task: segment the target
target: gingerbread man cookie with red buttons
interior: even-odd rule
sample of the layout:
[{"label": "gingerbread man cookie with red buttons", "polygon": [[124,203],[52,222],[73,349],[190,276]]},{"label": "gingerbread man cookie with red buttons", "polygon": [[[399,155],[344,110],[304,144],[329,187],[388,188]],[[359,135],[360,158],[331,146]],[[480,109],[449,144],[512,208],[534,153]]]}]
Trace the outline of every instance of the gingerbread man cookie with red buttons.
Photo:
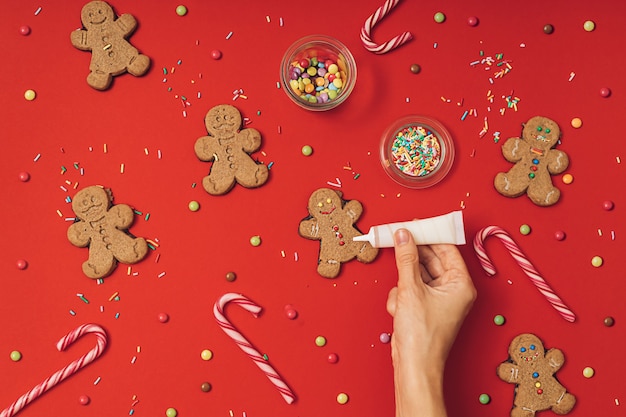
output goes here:
[{"label": "gingerbread man cookie with red buttons", "polygon": [[509,359],[498,366],[497,375],[504,381],[515,385],[514,403],[510,415],[514,417],[533,417],[538,411],[550,410],[557,414],[562,415],[569,413],[573,408],[576,402],[576,397],[570,393],[566,389],[557,379],[555,374],[563,365],[565,361],[564,356],[561,350],[553,348],[546,352],[540,339],[532,334],[521,334],[513,339],[508,349]]},{"label": "gingerbread man cookie with red buttons", "polygon": [[556,122],[545,117],[537,116],[527,121],[523,126],[521,137],[509,138],[502,147],[502,153],[506,160],[515,164],[507,173],[498,173],[495,178],[494,185],[497,191],[501,194],[508,197],[517,197],[526,193],[532,202],[540,206],[549,206],[557,203],[560,197],[560,190],[553,185],[551,175],[559,174],[565,171],[569,164],[569,159],[566,153],[554,148],[562,135]]},{"label": "gingerbread man cookie with red buttons", "polygon": [[82,266],[82,270],[87,277],[94,279],[104,278],[113,272],[118,261],[127,264],[137,263],[147,255],[148,249],[146,240],[142,238],[137,238],[129,234],[127,230],[134,220],[134,212],[128,205],[122,204],[113,205],[111,191],[98,186],[91,186],[83,189],[76,194],[72,201],[72,208],[78,220],[70,226],[67,232],[68,240],[74,245],[81,248],[89,247],[89,256]]},{"label": "gingerbread man cookie with red buttons", "polygon": [[146,73],[150,66],[150,58],[141,54],[126,39],[133,33],[137,26],[137,22],[133,15],[126,14],[116,17],[112,7],[104,1],[92,1],[83,6],[81,13],[81,20],[84,28],[71,32],[71,44],[80,50],[91,51],[92,55],[89,68],[90,72],[87,78],[87,83],[96,90],[106,90],[110,86],[114,76],[127,72],[135,76],[140,76]]},{"label": "gingerbread man cookie with red buttons", "polygon": [[250,157],[250,153],[257,151],[261,145],[261,134],[254,128],[242,128],[242,115],[236,107],[229,105],[218,105],[209,110],[205,118],[205,126],[209,135],[198,138],[195,144],[195,154],[201,161],[212,162],[209,174],[202,181],[203,187],[211,195],[221,195],[227,193],[237,183],[247,188],[253,188],[261,186],[268,180],[269,171],[267,166],[257,162]]},{"label": "gingerbread man cookie with red buttons", "polygon": [[346,201],[342,199],[342,194],[335,190],[322,188],[313,192],[309,199],[308,206],[309,216],[301,221],[299,225],[299,234],[304,238],[320,241],[320,247],[317,271],[322,276],[326,278],[335,278],[340,274],[341,264],[356,258],[360,262],[367,263],[372,262],[378,254],[378,249],[371,246],[370,242],[354,242],[353,237],[363,235],[354,225],[364,211],[360,202],[356,200]]}]

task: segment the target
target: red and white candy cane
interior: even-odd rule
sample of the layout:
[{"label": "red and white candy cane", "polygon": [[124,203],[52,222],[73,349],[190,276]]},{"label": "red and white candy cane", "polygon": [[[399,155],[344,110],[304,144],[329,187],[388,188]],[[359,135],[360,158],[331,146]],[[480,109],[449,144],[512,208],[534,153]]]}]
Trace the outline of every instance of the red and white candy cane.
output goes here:
[{"label": "red and white candy cane", "polygon": [[398,4],[399,0],[386,0],[384,4],[379,7],[372,15],[368,17],[361,29],[360,37],[365,48],[369,51],[378,54],[384,54],[399,47],[413,38],[413,35],[409,32],[404,32],[381,44],[378,44],[373,41],[371,37],[371,32],[374,26],[388,14]]},{"label": "red and white candy cane", "polygon": [[290,404],[294,402],[296,398],[292,391],[276,371],[259,352],[251,344],[228,320],[224,314],[225,305],[229,303],[233,303],[238,305],[251,313],[256,318],[262,310],[261,307],[243,295],[234,293],[226,293],[217,300],[214,306],[214,315],[217,322],[222,329],[254,362],[264,373],[270,381],[278,390],[286,402]]},{"label": "red and white candy cane", "polygon": [[88,333],[93,333],[97,336],[96,346],[87,353],[56,372],[52,375],[23,395],[12,404],[0,413],[0,417],[9,417],[13,416],[30,403],[50,389],[67,378],[92,362],[102,354],[107,344],[107,336],[105,331],[99,326],[95,324],[83,324],[70,332],[58,341],[56,346],[59,351],[63,351],[77,339]]},{"label": "red and white candy cane", "polygon": [[575,322],[575,315],[564,303],[561,299],[546,282],[533,265],[524,254],[519,247],[507,232],[501,228],[496,226],[488,226],[479,231],[476,235],[473,243],[476,254],[482,267],[490,277],[495,275],[496,271],[484,248],[484,241],[490,236],[494,236],[500,239],[508,251],[539,291],[561,315],[564,319],[570,322]]}]

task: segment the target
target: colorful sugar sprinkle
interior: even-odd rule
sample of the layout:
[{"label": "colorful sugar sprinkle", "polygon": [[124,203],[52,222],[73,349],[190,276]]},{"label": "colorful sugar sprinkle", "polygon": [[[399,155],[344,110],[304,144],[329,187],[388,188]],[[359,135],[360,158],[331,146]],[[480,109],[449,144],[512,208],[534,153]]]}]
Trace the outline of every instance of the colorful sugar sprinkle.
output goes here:
[{"label": "colorful sugar sprinkle", "polygon": [[425,176],[433,172],[439,165],[441,161],[441,147],[438,138],[428,129],[419,125],[405,127],[396,133],[395,138],[391,147],[392,160],[396,167],[402,172],[407,175],[419,177]]}]

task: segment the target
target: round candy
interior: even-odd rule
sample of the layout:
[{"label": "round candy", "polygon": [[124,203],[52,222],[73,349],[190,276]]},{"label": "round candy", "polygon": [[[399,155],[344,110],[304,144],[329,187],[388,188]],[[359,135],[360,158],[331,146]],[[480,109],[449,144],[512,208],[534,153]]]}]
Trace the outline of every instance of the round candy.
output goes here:
[{"label": "round candy", "polygon": [[420,65],[416,64],[412,64],[410,67],[410,71],[414,74],[417,74],[421,72],[421,68]]},{"label": "round candy", "polygon": [[19,33],[24,36],[26,36],[30,34],[31,32],[31,28],[27,25],[21,25],[19,29]]},{"label": "round candy", "polygon": [[386,344],[390,342],[391,340],[391,335],[388,333],[384,332],[380,334],[379,338],[380,342]]},{"label": "round candy", "polygon": [[496,325],[500,326],[504,324],[505,322],[505,317],[502,315],[496,315],[493,320]]},{"label": "round candy", "polygon": [[[304,156],[309,156],[313,153],[313,149],[310,145],[306,145],[302,147],[301,151]],[[310,83],[309,85],[311,85]]]},{"label": "round candy", "polygon": [[211,350],[207,349],[206,349],[201,352],[201,358],[206,361],[207,361],[211,360],[213,356],[213,352]]},{"label": "round candy", "polygon": [[319,347],[322,347],[326,345],[326,338],[323,336],[317,336],[315,340],[315,344]]},{"label": "round candy", "polygon": [[188,203],[188,207],[190,211],[194,212],[198,211],[200,207],[199,202],[198,202],[194,200]]},{"label": "round candy", "polygon": [[222,55],[222,52],[219,50],[214,50],[211,52],[211,56],[214,60],[218,60],[221,59]]},{"label": "round candy", "polygon": [[176,14],[180,16],[184,16],[187,14],[187,10],[186,6],[182,5],[178,5],[176,8]]},{"label": "round candy", "polygon": [[25,182],[29,181],[30,177],[30,175],[29,173],[24,171],[25,172],[20,172],[18,175],[19,180],[23,182]]},{"label": "round candy", "polygon": [[600,89],[599,94],[600,92],[601,97],[605,97],[605,98],[610,96],[611,95],[611,91],[608,87],[604,87]]},{"label": "round candy", "polygon": [[34,90],[30,89],[29,89],[25,91],[24,96],[26,100],[31,101],[35,99],[36,97],[36,93]]},{"label": "round candy", "polygon": [[561,231],[556,231],[554,235],[555,239],[559,241],[560,241],[564,240],[566,236],[565,232]]},{"label": "round candy", "polygon": [[90,397],[86,395],[80,395],[78,401],[79,399],[79,404],[84,405],[88,405],[90,402]]},{"label": "round candy", "polygon": [[16,350],[15,350],[10,353],[10,357],[12,361],[16,362],[21,360],[22,356],[21,352]]},{"label": "round candy", "polygon": [[576,128],[576,129],[581,127],[582,125],[582,121],[580,118],[576,117],[571,120],[571,123],[572,127]]},{"label": "round candy", "polygon": [[478,25],[479,21],[477,17],[476,16],[472,16],[467,19],[467,23],[468,25],[473,27]]},{"label": "round candy", "polygon": [[530,234],[531,230],[530,226],[528,224],[524,224],[522,225],[521,225],[519,230],[522,235],[526,235]]},{"label": "round candy", "polygon": [[594,376],[595,372],[595,370],[591,367],[585,367],[583,370],[583,376],[586,378],[590,378]]},{"label": "round candy", "polygon": [[564,184],[570,184],[572,183],[574,178],[573,177],[571,174],[565,174],[564,176],[563,174],[562,180]]},{"label": "round candy", "polygon": [[296,310],[292,308],[287,308],[286,310],[285,308],[285,313],[288,319],[293,320],[297,318],[298,314]]},{"label": "round candy", "polygon": [[159,322],[164,323],[168,322],[169,320],[169,315],[166,313],[160,313],[159,312],[158,317]]},{"label": "round candy", "polygon": [[349,399],[348,395],[345,393],[341,393],[337,395],[337,402],[342,405],[347,403]]},{"label": "round candy", "polygon": [[335,353],[330,353],[327,357],[327,361],[332,364],[334,364],[338,362],[338,355]]},{"label": "round candy", "polygon": [[554,32],[554,28],[553,25],[549,24],[546,24],[543,28],[543,32],[546,34],[552,34]]},{"label": "round candy", "polygon": [[260,236],[256,235],[250,238],[250,244],[255,247],[259,246],[261,244],[261,240]]},{"label": "round candy", "polygon": [[583,27],[585,31],[590,32],[595,30],[595,24],[593,21],[589,20],[588,20],[584,22]]},{"label": "round candy", "polygon": [[480,394],[479,398],[479,402],[482,404],[487,404],[489,403],[491,399],[489,395],[485,393],[481,394]]},{"label": "round candy", "polygon": [[166,415],[166,417],[176,417],[177,415],[177,410],[174,408],[171,407],[167,409],[165,413]]},{"label": "round candy", "polygon": [[603,258],[599,256],[594,256],[591,261],[591,264],[595,267],[599,267],[603,265]]},{"label": "round candy", "polygon": [[204,392],[208,392],[211,391],[212,387],[210,383],[208,382],[203,382],[201,385],[200,389]]},{"label": "round candy", "polygon": [[607,200],[603,202],[603,206],[604,210],[610,211],[611,210],[614,208],[614,204],[612,201],[608,200]]},{"label": "round candy", "polygon": [[446,17],[444,13],[442,12],[436,12],[434,16],[434,21],[437,23],[442,23],[445,21]]},{"label": "round candy", "polygon": [[607,316],[604,320],[603,322],[605,326],[610,327],[611,327],[614,325],[615,321],[613,317],[609,316]]},{"label": "round candy", "polygon": [[27,261],[23,259],[18,259],[16,263],[16,267],[21,270],[27,269],[28,263]]},{"label": "round candy", "polygon": [[228,282],[232,282],[236,280],[236,273],[231,271],[226,274],[225,278]]}]

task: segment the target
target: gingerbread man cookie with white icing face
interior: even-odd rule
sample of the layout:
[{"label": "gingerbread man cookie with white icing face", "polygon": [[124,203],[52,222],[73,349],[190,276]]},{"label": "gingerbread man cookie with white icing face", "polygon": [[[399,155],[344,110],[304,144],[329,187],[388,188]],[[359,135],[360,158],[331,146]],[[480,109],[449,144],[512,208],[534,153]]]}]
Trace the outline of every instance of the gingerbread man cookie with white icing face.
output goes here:
[{"label": "gingerbread man cookie with white icing face", "polygon": [[526,193],[532,202],[540,206],[549,206],[554,204],[560,199],[560,190],[553,186],[551,176],[565,171],[569,164],[569,159],[566,153],[559,150],[553,149],[559,140],[561,132],[556,122],[545,117],[537,116],[524,123],[521,138],[509,138],[502,147],[502,152],[506,160],[516,164],[506,173],[498,173],[495,178],[494,185],[497,191],[506,197],[517,197]]},{"label": "gingerbread man cookie with white icing face", "polygon": [[146,240],[142,238],[136,238],[128,234],[126,230],[132,223],[134,218],[133,210],[127,205],[123,204],[112,205],[112,199],[110,191],[98,186],[90,186],[79,191],[75,196],[72,202],[72,208],[78,220],[70,226],[67,232],[67,237],[72,244],[78,247],[89,247],[89,259],[83,263],[82,268],[85,275],[93,279],[103,278],[111,274],[115,268],[118,261],[127,264],[137,263],[147,255],[148,249]]},{"label": "gingerbread man cookie with white icing face", "polygon": [[90,72],[87,78],[87,83],[96,90],[106,90],[110,85],[114,76],[127,72],[135,76],[140,76],[146,73],[150,66],[150,60],[147,56],[142,54],[126,40],[133,32],[137,25],[136,19],[131,14],[123,14],[117,18],[111,6],[107,2],[95,0],[88,3],[82,8],[81,19],[84,29],[76,30],[71,33],[71,44],[80,50],[91,51],[92,56],[89,68]]},{"label": "gingerbread man cookie with white icing face", "polygon": [[498,366],[497,371],[499,378],[506,382],[515,384],[514,405],[510,413],[511,417],[534,417],[537,411],[551,410],[555,413],[561,415],[569,413],[577,402],[575,396],[567,392],[566,388],[557,380],[554,374],[563,366],[565,359],[561,350],[553,348],[546,352],[540,339],[532,334],[522,334],[513,339],[508,349],[509,359]]},{"label": "gingerbread man cookie with white icing face", "polygon": [[360,202],[355,200],[345,201],[341,198],[341,193],[332,189],[322,188],[312,193],[309,199],[308,208],[310,216],[301,221],[299,225],[299,234],[303,237],[313,240],[320,240],[320,250],[317,270],[320,275],[326,278],[334,278],[339,275],[342,263],[347,262],[355,258],[364,263],[372,262],[377,257],[378,249],[371,246],[370,242],[354,242],[353,237],[363,235],[354,225],[364,211]]},{"label": "gingerbread man cookie with white icing face", "polygon": [[223,195],[232,189],[236,183],[248,188],[253,188],[261,186],[268,180],[269,174],[268,167],[253,160],[249,154],[258,150],[261,145],[261,135],[255,128],[242,128],[242,118],[238,109],[230,105],[218,105],[209,110],[205,118],[205,125],[209,135],[198,138],[195,144],[195,152],[198,158],[202,161],[212,162],[209,174],[202,181],[204,189],[211,195]]}]

